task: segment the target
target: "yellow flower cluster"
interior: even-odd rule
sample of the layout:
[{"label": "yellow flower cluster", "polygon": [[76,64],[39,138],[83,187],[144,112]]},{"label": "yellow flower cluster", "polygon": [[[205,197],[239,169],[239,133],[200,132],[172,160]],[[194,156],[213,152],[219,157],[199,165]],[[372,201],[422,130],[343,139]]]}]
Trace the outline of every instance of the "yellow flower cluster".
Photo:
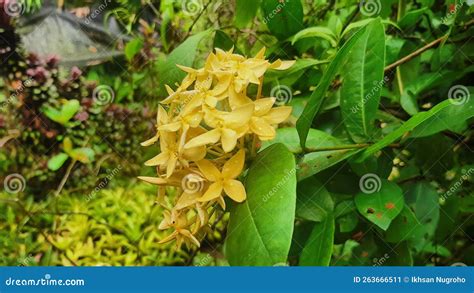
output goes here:
[{"label": "yellow flower cluster", "polygon": [[[283,70],[288,68],[295,62],[278,60],[272,63],[264,59],[264,48],[253,58],[246,58],[231,51],[223,51],[219,49],[209,55],[203,68],[195,69],[177,65],[188,74],[175,91],[166,85],[169,96],[158,106],[156,135],[141,144],[146,147],[159,142],[161,152],[144,164],[148,166],[156,166],[158,177],[138,177],[142,180],[159,186],[158,203],[165,208],[164,219],[158,229],[173,229],[172,233],[160,242],[176,241],[178,248],[184,243],[188,246],[194,245],[199,246],[202,238],[209,229],[209,219],[217,203],[225,210],[224,194],[237,202],[242,202],[247,198],[244,186],[238,179],[245,168],[246,150],[254,148],[257,141],[272,140],[275,136],[275,126],[287,119],[291,113],[291,106],[274,107],[275,97],[261,98],[264,73],[269,69]],[[252,100],[248,95],[248,87],[252,84],[257,85],[257,96]]]}]

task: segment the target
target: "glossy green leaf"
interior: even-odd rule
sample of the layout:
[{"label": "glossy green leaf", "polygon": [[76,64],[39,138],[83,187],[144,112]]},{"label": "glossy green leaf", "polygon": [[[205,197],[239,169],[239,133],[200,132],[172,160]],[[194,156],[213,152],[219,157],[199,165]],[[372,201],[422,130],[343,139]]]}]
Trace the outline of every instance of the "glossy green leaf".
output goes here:
[{"label": "glossy green leaf", "polygon": [[75,100],[70,100],[63,104],[60,110],[55,109],[50,107],[45,107],[42,109],[44,114],[50,119],[53,121],[63,125],[67,123],[79,110],[80,109],[80,105],[79,101]]},{"label": "glossy green leaf", "polygon": [[[413,137],[422,137],[429,136],[434,134],[448,129],[450,130],[461,124],[466,123],[466,121],[474,116],[474,98],[468,98],[463,101],[457,102],[452,103],[429,118],[414,129],[410,136]],[[465,97],[471,96],[472,97],[474,93],[472,90],[471,93],[465,94]]]},{"label": "glossy green leaf", "polygon": [[67,154],[63,153],[60,153],[56,155],[49,159],[47,165],[49,170],[54,171],[56,171],[61,168],[69,157]]},{"label": "glossy green leaf", "polygon": [[[263,23],[265,23],[272,34],[281,40],[285,39],[303,29],[303,8],[301,0],[287,0],[283,1],[267,0],[262,0],[262,5],[261,3]],[[252,5],[254,5],[255,1]]]},{"label": "glossy green leaf", "polygon": [[343,67],[342,74],[343,82],[341,90],[341,100],[340,104],[344,123],[353,140],[357,142],[366,142],[371,140],[373,134],[374,124],[376,114],[380,100],[380,92],[386,81],[384,77],[385,55],[385,38],[384,27],[380,20],[376,19],[368,24],[364,33],[356,42],[347,57],[347,61]]},{"label": "glossy green leaf", "polygon": [[316,223],[312,231],[310,236],[305,245],[301,255],[299,265],[302,266],[328,266],[330,263],[333,250],[334,237],[335,229],[335,225],[334,216],[330,213],[322,222]]},{"label": "glossy green leaf", "polygon": [[[310,152],[304,155],[298,162],[297,176],[299,181],[318,173],[323,170],[328,168],[343,160],[349,158],[361,150],[356,149],[341,149],[312,152],[310,151],[325,148],[336,148],[342,146],[343,144],[340,140],[322,131],[314,129],[310,129],[308,133],[307,144],[307,150]],[[277,130],[277,134],[275,139],[267,142],[263,142],[262,149],[264,149],[275,143],[283,143],[292,153],[301,153],[302,149],[299,140],[298,134],[295,128],[282,128]]]},{"label": "glossy green leaf", "polygon": [[408,132],[412,130],[419,125],[442,110],[450,105],[450,101],[447,100],[440,103],[428,111],[419,113],[410,118],[409,120],[404,123],[397,129],[386,136],[385,137],[369,147],[363,152],[358,160],[362,161],[371,155],[385,147],[394,142]]},{"label": "glossy green leaf", "polygon": [[158,95],[162,96],[166,96],[165,84],[172,86],[177,82],[180,82],[187,74],[175,65],[181,65],[189,67],[193,65],[197,51],[199,43],[213,31],[207,30],[196,34],[188,38],[170,53],[166,59],[167,60],[161,60],[157,62],[158,75],[160,83]]},{"label": "glossy green leaf", "polygon": [[95,153],[91,148],[83,147],[85,148],[77,148],[72,150],[69,154],[71,157],[72,158],[80,162],[85,164],[94,161]]},{"label": "glossy green leaf", "polygon": [[329,192],[326,189],[316,178],[311,177],[298,183],[297,193],[296,216],[302,219],[319,222],[324,220],[328,215],[328,214],[333,212],[334,208],[334,203]]},{"label": "glossy green leaf", "polygon": [[274,144],[258,154],[250,168],[246,177],[245,184],[248,198],[242,204],[234,204],[231,210],[225,247],[226,256],[231,265],[262,265],[269,266],[286,262],[291,243],[295,216],[296,196],[296,187],[295,164],[294,157],[283,144]]},{"label": "glossy green leaf", "polygon": [[[365,191],[368,193],[361,192],[355,196],[355,203],[359,213],[382,229],[387,230],[391,223],[399,213],[403,210],[404,204],[403,192],[398,185],[385,179],[382,179],[373,185],[374,187],[372,191],[372,187]],[[381,189],[377,191],[377,187]],[[365,180],[362,177],[361,180]]]},{"label": "glossy green leaf", "polygon": [[259,7],[262,0],[236,0],[235,20],[234,21],[235,25],[239,28],[244,28],[253,20],[257,13]]},{"label": "glossy green leaf", "polygon": [[295,43],[299,40],[306,38],[312,38],[316,37],[325,39],[326,40],[330,43],[332,47],[336,47],[337,46],[337,42],[336,37],[332,31],[328,28],[326,27],[314,26],[316,27],[311,27],[304,29],[300,31],[291,38],[291,41],[293,45]]},{"label": "glossy green leaf", "polygon": [[301,145],[304,149],[307,137],[313,121],[319,111],[322,104],[328,88],[331,83],[340,69],[341,65],[347,60],[347,57],[350,52],[359,39],[365,34],[365,27],[354,34],[344,45],[338,52],[329,65],[317,87],[313,92],[302,114],[297,122],[297,127]]},{"label": "glossy green leaf", "polygon": [[394,219],[389,228],[386,232],[384,237],[385,241],[389,242],[396,243],[403,241],[416,242],[417,232],[420,229],[421,225],[415,215],[408,206],[405,206],[398,216]]},{"label": "glossy green leaf", "polygon": [[137,54],[138,54],[143,47],[143,40],[139,39],[140,38],[136,38],[132,40],[125,46],[124,53],[125,51],[125,56],[129,61]]}]

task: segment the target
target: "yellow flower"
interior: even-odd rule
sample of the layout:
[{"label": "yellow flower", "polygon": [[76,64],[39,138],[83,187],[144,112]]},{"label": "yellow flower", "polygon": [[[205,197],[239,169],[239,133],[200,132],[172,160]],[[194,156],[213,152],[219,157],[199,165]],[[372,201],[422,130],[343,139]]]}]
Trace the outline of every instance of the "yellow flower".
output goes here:
[{"label": "yellow flower", "polygon": [[176,133],[170,132],[165,132],[161,135],[160,142],[161,153],[144,163],[147,166],[159,166],[162,168],[166,168],[166,177],[170,177],[177,167],[178,163],[182,166],[186,167],[189,165],[188,160],[196,161],[202,159],[206,155],[206,151],[205,147],[199,147],[199,146],[187,149],[183,149],[183,143],[180,138],[180,142],[177,142]]},{"label": "yellow flower", "polygon": [[275,102],[275,98],[265,98],[254,101],[255,106],[255,110],[250,120],[250,130],[258,136],[260,140],[264,141],[273,139],[276,134],[275,128],[272,126],[278,124],[286,120],[291,114],[292,108],[288,106],[284,106],[275,108],[271,108]]},{"label": "yellow flower", "polygon": [[152,145],[158,141],[159,137],[159,127],[164,124],[167,124],[169,121],[168,115],[166,111],[164,110],[162,106],[158,106],[157,116],[156,121],[156,131],[157,131],[155,136],[151,138],[146,141],[141,143],[142,146],[148,146]]},{"label": "yellow flower", "polygon": [[222,147],[225,152],[230,152],[235,148],[238,139],[246,133],[248,129],[248,124],[254,109],[254,105],[251,103],[238,108],[231,112],[215,112],[216,114],[211,114],[210,117],[206,117],[206,123],[214,129],[207,132],[192,139],[185,144],[185,149],[193,148],[209,144],[214,144],[221,140],[222,144]]},{"label": "yellow flower", "polygon": [[159,227],[160,230],[165,230],[171,228],[176,229],[171,234],[160,241],[159,243],[165,243],[176,239],[176,244],[179,249],[184,241],[188,246],[192,243],[199,247],[200,243],[194,235],[190,232],[189,228],[193,223],[188,220],[186,214],[180,211],[172,210],[171,212],[167,211],[164,212],[164,218],[160,224]]},{"label": "yellow flower", "polygon": [[242,173],[245,160],[245,151],[241,149],[231,158],[225,163],[221,171],[211,162],[207,160],[202,160],[197,162],[198,167],[203,175],[211,184],[199,201],[204,202],[214,200],[221,197],[223,191],[232,199],[237,202],[243,202],[246,198],[246,192],[242,183],[235,179]]}]

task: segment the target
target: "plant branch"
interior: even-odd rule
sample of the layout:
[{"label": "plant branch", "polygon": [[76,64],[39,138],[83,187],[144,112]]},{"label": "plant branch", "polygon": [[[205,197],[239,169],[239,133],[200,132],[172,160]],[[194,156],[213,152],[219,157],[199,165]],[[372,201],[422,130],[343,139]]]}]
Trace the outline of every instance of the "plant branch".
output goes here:
[{"label": "plant branch", "polygon": [[409,61],[427,50],[433,47],[446,40],[448,36],[443,36],[439,38],[419,49],[402,58],[395,62],[385,67],[384,71],[389,71],[396,67]]},{"label": "plant branch", "polygon": [[[313,148],[305,148],[305,152],[309,153],[312,152],[331,151],[338,150],[342,150],[359,149],[368,147],[372,145],[372,143],[363,143],[359,144],[344,145],[336,146],[325,147]],[[401,146],[398,144],[390,144],[389,147],[395,148],[399,148]]]}]

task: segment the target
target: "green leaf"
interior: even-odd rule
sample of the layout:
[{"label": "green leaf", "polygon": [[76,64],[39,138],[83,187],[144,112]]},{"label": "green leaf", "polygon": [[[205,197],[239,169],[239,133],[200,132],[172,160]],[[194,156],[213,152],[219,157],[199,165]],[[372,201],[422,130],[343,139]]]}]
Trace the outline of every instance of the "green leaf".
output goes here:
[{"label": "green leaf", "polygon": [[337,42],[336,37],[332,31],[328,28],[326,27],[314,26],[316,27],[312,27],[304,29],[300,31],[296,34],[293,36],[291,40],[292,44],[296,43],[297,41],[305,38],[316,37],[322,38],[330,42],[330,43],[332,47],[336,47],[337,46]]},{"label": "green leaf", "polygon": [[245,28],[255,17],[258,9],[261,4],[261,0],[236,0],[235,20],[234,21],[235,25],[239,28]]},{"label": "green leaf", "polygon": [[161,96],[166,96],[165,84],[173,86],[176,82],[181,82],[186,75],[187,74],[175,65],[181,65],[189,67],[193,65],[199,44],[205,37],[209,36],[212,30],[206,30],[188,38],[170,53],[166,60],[161,60],[157,62],[157,66],[160,83],[158,93]]},{"label": "green leaf", "polygon": [[318,112],[322,104],[328,88],[331,83],[340,69],[341,65],[345,62],[349,53],[360,37],[361,38],[365,32],[365,27],[354,34],[343,46],[336,55],[326,70],[317,87],[313,92],[302,114],[297,122],[297,128],[300,139],[301,146],[304,148],[306,143],[307,136],[312,123]]},{"label": "green leaf", "polygon": [[262,8],[263,23],[267,25],[271,33],[279,39],[283,40],[303,29],[303,8],[301,0],[286,0],[282,2],[273,0],[262,0],[261,8]]},{"label": "green leaf", "polygon": [[45,115],[50,119],[53,121],[58,123],[64,125],[78,112],[80,108],[80,104],[79,101],[75,100],[68,100],[61,108],[59,111],[53,108],[49,107],[43,107],[42,110]]},{"label": "green leaf", "polygon": [[[299,181],[318,173],[323,170],[328,168],[343,160],[348,158],[360,151],[356,149],[342,149],[338,150],[334,150],[311,152],[304,155],[298,162],[299,168],[297,171],[297,176]],[[292,153],[301,153],[302,149],[299,140],[298,134],[295,128],[282,128],[277,130],[276,139],[262,143],[262,150],[276,143],[283,143]],[[343,144],[340,140],[322,131],[314,129],[310,129],[308,132],[307,145],[306,147],[308,151],[324,148],[329,148],[342,146]]]},{"label": "green leaf", "polygon": [[430,110],[425,112],[421,112],[413,116],[409,120],[402,124],[399,128],[392,132],[376,143],[367,148],[361,155],[358,159],[358,161],[363,161],[368,157],[373,154],[392,143],[401,137],[406,133],[412,130],[419,125],[442,110],[450,105],[450,100],[445,100],[434,107]]},{"label": "green leaf", "polygon": [[60,153],[54,156],[55,157],[50,158],[47,164],[49,170],[54,171],[56,171],[61,168],[66,161],[69,157],[67,154],[63,153]]},{"label": "green leaf", "polygon": [[380,100],[380,92],[386,81],[384,77],[385,53],[385,38],[384,27],[378,18],[368,24],[364,33],[356,42],[347,57],[347,61],[343,67],[342,73],[343,81],[341,91],[341,100],[340,104],[344,123],[350,135],[355,142],[364,142],[369,141],[372,137],[374,125],[374,121]]},{"label": "green leaf", "polygon": [[72,158],[80,162],[85,164],[94,161],[95,153],[91,148],[87,148],[86,147],[82,148],[77,148],[72,150],[69,154],[71,157]]},{"label": "green leaf", "polygon": [[366,192],[375,191],[372,193],[367,193],[361,192],[356,195],[355,199],[355,203],[358,210],[363,216],[383,230],[387,230],[393,220],[402,210],[404,206],[403,191],[394,183],[384,179],[381,180],[375,183],[374,187],[380,187],[380,190],[367,190]]},{"label": "green leaf", "polygon": [[215,31],[214,44],[214,48],[219,48],[223,50],[227,51],[233,48],[234,48],[234,52],[238,53],[242,53],[235,46],[235,44],[233,40],[224,32],[220,30]]},{"label": "green leaf", "polygon": [[414,208],[415,214],[421,225],[421,226],[416,232],[416,236],[419,240],[416,241],[415,246],[418,251],[422,250],[424,245],[430,242],[434,235],[439,221],[440,213],[439,196],[435,188],[425,181],[421,181],[409,186],[406,192],[407,198],[411,198],[414,203],[412,206]]},{"label": "green leaf", "polygon": [[333,250],[334,237],[335,227],[335,222],[333,214],[329,214],[322,222],[316,223],[312,231],[310,236],[305,245],[300,258],[299,265],[302,266],[328,266],[330,263]]},{"label": "green leaf", "polygon": [[403,241],[416,242],[416,233],[421,226],[420,222],[418,220],[415,215],[408,206],[405,206],[398,216],[394,219],[389,228],[386,232],[384,237],[385,241],[389,242],[396,243]]},{"label": "green leaf", "polygon": [[140,52],[140,51],[143,47],[143,42],[141,39],[137,38],[136,38],[132,40],[125,46],[125,56],[128,61],[130,61],[136,54]]},{"label": "green leaf", "polygon": [[286,262],[291,243],[295,216],[296,192],[295,162],[293,156],[283,144],[274,144],[258,154],[250,168],[246,177],[245,184],[248,198],[243,203],[234,205],[231,210],[225,249],[226,255],[231,265],[246,265],[269,266]]},{"label": "green leaf", "polygon": [[415,28],[416,23],[422,20],[423,19],[423,15],[428,9],[429,8],[425,7],[420,9],[410,11],[406,13],[403,17],[398,23],[399,27],[403,30],[412,29],[410,28]]},{"label": "green leaf", "polygon": [[[452,103],[429,118],[414,129],[410,136],[413,137],[422,137],[429,136],[442,131],[449,129],[453,129],[457,126],[463,123],[474,116],[474,99],[471,98],[466,100],[464,104]],[[468,95],[473,96],[470,92]]]},{"label": "green leaf", "polygon": [[296,216],[303,219],[317,222],[322,221],[334,210],[334,203],[329,192],[326,189],[316,178],[311,177],[298,183],[297,193]]}]

